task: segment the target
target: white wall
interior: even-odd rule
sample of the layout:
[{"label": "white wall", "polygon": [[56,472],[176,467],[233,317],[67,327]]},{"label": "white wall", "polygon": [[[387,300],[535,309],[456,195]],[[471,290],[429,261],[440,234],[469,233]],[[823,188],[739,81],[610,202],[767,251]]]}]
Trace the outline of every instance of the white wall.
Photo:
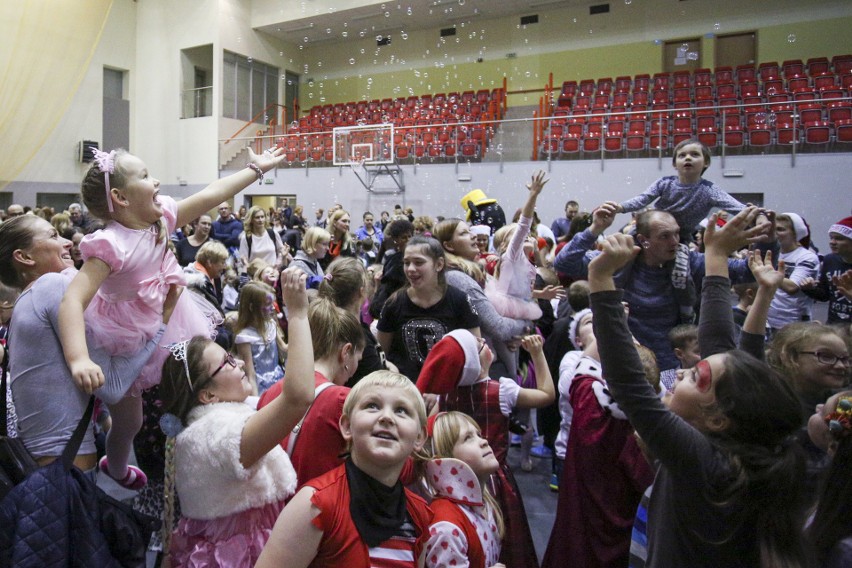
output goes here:
[{"label": "white wall", "polygon": [[[460,164],[456,175],[455,165],[402,166],[407,191],[399,195],[370,195],[349,168],[319,168],[305,169],[283,169],[266,175],[275,179],[274,185],[252,185],[235,199],[238,206],[246,195],[296,194],[298,203],[306,208],[306,218],[313,219],[313,210],[339,202],[353,215],[353,228],[360,226],[361,213],[368,208],[376,215],[382,210],[391,210],[396,203],[412,207],[416,215],[460,216],[463,212],[458,200],[469,191],[478,187],[499,201],[509,219],[523,202],[529,177],[538,168],[548,169],[547,162],[504,163],[502,174],[499,163]],[[803,154],[797,156],[795,167],[791,167],[790,155],[754,156],[730,156],[726,158],[725,170],[743,170],[742,178],[723,178],[720,158],[715,158],[705,176],[730,193],[763,193],[765,205],[780,212],[791,211],[801,213],[811,226],[814,241],[821,250],[827,250],[827,229],[833,222],[850,215],[852,207],[852,184],[848,176],[850,157],[842,154]],[[599,160],[550,162],[550,181],[539,199],[537,211],[546,224],[563,214],[565,201],[576,199],[585,211],[608,199],[620,201],[639,194],[658,178],[673,172],[669,158],[664,159],[661,170],[656,159],[607,160],[602,173]],[[458,174],[470,174],[471,182],[457,182]],[[615,223],[626,223],[630,216],[622,214]]]}]

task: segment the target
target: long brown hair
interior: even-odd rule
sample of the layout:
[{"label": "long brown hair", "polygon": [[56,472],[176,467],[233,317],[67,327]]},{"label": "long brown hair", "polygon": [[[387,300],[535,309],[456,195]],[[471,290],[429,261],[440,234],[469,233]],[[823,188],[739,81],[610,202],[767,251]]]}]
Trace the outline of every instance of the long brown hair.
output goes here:
[{"label": "long brown hair", "polygon": [[445,246],[447,242],[451,241],[459,224],[465,222],[461,219],[457,218],[450,218],[442,221],[437,224],[432,232],[433,236],[440,244],[444,250],[447,267],[450,269],[456,269],[461,271],[471,277],[483,288],[486,280],[486,274],[482,267],[476,262],[470,261],[448,251]]}]

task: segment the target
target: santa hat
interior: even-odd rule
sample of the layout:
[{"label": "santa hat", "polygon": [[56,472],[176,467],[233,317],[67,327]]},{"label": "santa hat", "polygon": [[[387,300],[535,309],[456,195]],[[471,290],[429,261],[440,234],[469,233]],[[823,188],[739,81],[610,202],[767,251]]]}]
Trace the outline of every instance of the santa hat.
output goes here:
[{"label": "santa hat", "polygon": [[459,386],[468,386],[478,382],[481,366],[479,360],[479,347],[476,337],[466,329],[458,329],[450,332],[433,346],[423,365],[416,384],[421,393],[442,394],[447,394]]},{"label": "santa hat", "polygon": [[477,236],[482,235],[491,236],[491,228],[486,225],[476,225],[471,227],[470,228],[470,232]]},{"label": "santa hat", "polygon": [[592,312],[591,308],[587,308],[575,313],[575,314],[569,325],[569,339],[574,346],[577,347],[576,338],[577,329],[580,321],[587,315],[591,314]]},{"label": "santa hat", "polygon": [[845,218],[830,226],[829,233],[836,233],[840,235],[845,238],[852,239],[852,216]]},{"label": "santa hat", "polygon": [[796,240],[800,242],[804,239],[810,236],[810,229],[806,222],[801,216],[796,213],[789,212],[783,214],[790,218],[792,225],[792,227]]}]

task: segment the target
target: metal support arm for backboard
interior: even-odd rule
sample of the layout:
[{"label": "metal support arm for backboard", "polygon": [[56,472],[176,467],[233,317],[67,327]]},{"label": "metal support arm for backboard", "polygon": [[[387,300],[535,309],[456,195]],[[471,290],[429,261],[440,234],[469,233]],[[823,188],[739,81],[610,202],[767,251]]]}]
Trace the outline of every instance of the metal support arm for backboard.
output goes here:
[{"label": "metal support arm for backboard", "polygon": [[[352,166],[353,172],[368,192],[379,194],[396,194],[405,192],[405,186],[403,172],[398,163],[384,164],[369,166],[364,165]],[[376,187],[376,180],[380,178],[385,179],[389,178],[394,184],[384,187]]]}]

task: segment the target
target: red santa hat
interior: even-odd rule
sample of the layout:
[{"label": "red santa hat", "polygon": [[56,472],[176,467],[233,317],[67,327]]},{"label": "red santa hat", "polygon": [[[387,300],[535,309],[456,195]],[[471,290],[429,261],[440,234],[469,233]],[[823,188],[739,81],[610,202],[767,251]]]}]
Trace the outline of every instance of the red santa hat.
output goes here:
[{"label": "red santa hat", "polygon": [[458,329],[450,332],[434,345],[424,363],[416,384],[421,393],[442,394],[447,394],[459,386],[468,386],[478,382],[481,366],[479,360],[479,347],[476,337],[466,329]]},{"label": "red santa hat", "polygon": [[852,239],[852,216],[845,218],[830,226],[829,233],[835,233],[840,235],[845,238]]}]

